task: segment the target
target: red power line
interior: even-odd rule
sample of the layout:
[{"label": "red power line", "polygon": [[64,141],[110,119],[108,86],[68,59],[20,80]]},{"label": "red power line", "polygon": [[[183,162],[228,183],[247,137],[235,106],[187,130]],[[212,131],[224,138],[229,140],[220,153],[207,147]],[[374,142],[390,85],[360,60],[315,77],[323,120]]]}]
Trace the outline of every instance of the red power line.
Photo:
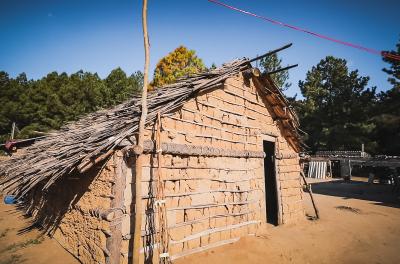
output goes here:
[{"label": "red power line", "polygon": [[400,55],[393,54],[385,51],[381,51],[365,47],[336,39],[317,33],[310,31],[306,29],[291,25],[272,19],[243,10],[226,4],[215,0],[208,0],[208,1],[230,9],[248,15],[267,21],[274,24],[286,27],[299,31],[318,37],[327,40],[334,42],[354,48],[368,52],[373,54],[382,56],[391,59],[400,61]]}]

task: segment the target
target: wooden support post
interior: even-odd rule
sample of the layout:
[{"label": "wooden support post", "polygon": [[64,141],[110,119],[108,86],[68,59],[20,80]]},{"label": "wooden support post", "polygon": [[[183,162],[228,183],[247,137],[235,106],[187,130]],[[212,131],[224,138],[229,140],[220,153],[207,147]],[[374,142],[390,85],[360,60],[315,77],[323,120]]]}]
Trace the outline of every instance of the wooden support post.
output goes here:
[{"label": "wooden support post", "polygon": [[351,180],[352,174],[352,168],[351,161],[350,159],[348,163],[349,167],[349,182]]},{"label": "wooden support post", "polygon": [[316,220],[317,219],[321,218],[319,216],[319,211],[315,202],[312,192],[311,186],[308,184],[303,171],[300,171],[300,173],[309,193],[315,212],[316,216]]},{"label": "wooden support post", "polygon": [[11,136],[11,140],[13,140],[15,135],[15,122],[13,122],[12,125]]},{"label": "wooden support post", "polygon": [[345,181],[350,180],[351,176],[351,170],[350,159],[348,158],[344,158],[340,160],[341,174],[341,176]]},{"label": "wooden support post", "polygon": [[147,99],[148,81],[149,61],[150,57],[148,33],[147,28],[147,0],[143,0],[142,15],[142,20],[144,41],[145,57],[144,74],[143,87],[141,101],[141,115],[139,123],[139,131],[137,143],[137,147],[134,149],[136,155],[135,180],[135,218],[134,237],[133,260],[133,264],[138,264],[140,259],[141,237],[142,210],[141,193],[141,181],[142,177],[143,157],[143,144],[144,140],[145,124],[147,116]]},{"label": "wooden support post", "polygon": [[169,253],[169,245],[168,225],[166,208],[165,197],[165,188],[163,179],[161,171],[162,169],[162,155],[161,132],[161,116],[158,111],[157,118],[156,146],[157,160],[158,165],[157,168],[157,202],[158,220],[159,226],[158,230],[159,256],[159,264],[167,264],[171,263]]},{"label": "wooden support post", "polygon": [[123,166],[125,166],[123,155],[121,151],[117,151],[115,155],[112,158],[115,176],[115,181],[112,187],[112,195],[114,196],[111,202],[111,207],[113,210],[106,213],[103,217],[109,221],[110,221],[110,229],[102,232],[109,234],[106,240],[106,248],[109,255],[106,258],[106,263],[109,264],[120,263],[121,254],[122,234],[122,223],[120,220],[123,214],[122,210],[115,210],[115,208],[122,208],[124,203],[124,192],[126,181]]}]

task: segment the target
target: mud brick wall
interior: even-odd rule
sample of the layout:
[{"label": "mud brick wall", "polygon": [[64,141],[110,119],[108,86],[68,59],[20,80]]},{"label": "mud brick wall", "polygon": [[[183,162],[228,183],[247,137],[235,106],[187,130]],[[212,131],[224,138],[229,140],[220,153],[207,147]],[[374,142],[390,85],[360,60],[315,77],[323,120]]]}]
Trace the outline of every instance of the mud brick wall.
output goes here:
[{"label": "mud brick wall", "polygon": [[[161,161],[162,167],[161,173],[165,181],[165,188],[170,250],[169,254],[174,259],[200,250],[235,241],[242,236],[254,233],[259,223],[266,221],[263,158],[245,158],[168,155],[164,154]],[[161,142],[212,147],[227,150],[240,150],[263,151],[263,141],[264,135],[274,139],[276,146],[276,155],[281,158],[276,160],[281,223],[295,222],[304,215],[300,177],[299,157],[285,138],[285,132],[280,127],[279,122],[275,121],[270,106],[265,101],[262,94],[250,79],[246,81],[240,76],[226,80],[224,87],[198,96],[188,102],[172,115],[162,118]],[[155,155],[148,154],[144,163],[142,185],[142,202],[146,211],[142,216],[142,236],[147,246],[143,250],[146,258],[156,258],[158,254],[156,242],[154,238],[158,225],[154,207],[158,162]],[[130,254],[129,239],[124,242],[122,251],[126,261]],[[148,127],[146,139],[154,139],[154,127]],[[132,234],[127,232],[131,227],[125,227],[124,237],[130,238]],[[130,222],[133,223],[134,215],[130,214]]]},{"label": "mud brick wall", "polygon": [[[276,159],[276,162],[278,185],[281,201],[282,223],[291,223],[295,222],[304,217],[305,213],[304,209],[303,198],[302,184],[300,176],[300,162],[299,157],[295,157],[297,158]],[[278,147],[280,153],[288,154],[288,150],[290,148],[283,138],[279,136]]]},{"label": "mud brick wall", "polygon": [[112,232],[110,232],[112,222],[109,209],[110,209],[114,198],[113,187],[115,184],[115,154],[103,167],[86,174],[67,177],[57,184],[44,195],[41,195],[42,191],[37,189],[34,194],[35,198],[30,210],[41,225],[47,231],[68,251],[83,263],[108,263],[111,254],[108,248],[107,242]]},{"label": "mud brick wall", "polygon": [[[195,156],[162,154],[160,175],[164,178],[169,238],[169,254],[174,259],[206,249],[236,241],[241,237],[250,234],[254,234],[259,224],[266,221],[264,171],[264,158]],[[31,209],[35,216],[56,240],[83,263],[128,263],[133,245],[133,236],[135,189],[134,161],[122,156],[122,151],[117,151],[103,166],[86,174],[66,177],[47,193],[43,195],[37,190]],[[263,139],[274,140],[276,148],[276,168],[280,213],[279,218],[281,223],[290,223],[304,217],[300,176],[299,157],[285,137],[285,132],[272,114],[271,106],[266,103],[263,95],[251,80],[246,80],[240,75],[226,81],[224,86],[190,100],[174,113],[162,118],[161,141],[165,143],[183,144],[197,146],[208,146],[226,151],[233,150],[263,152]],[[143,168],[142,191],[142,201],[144,210],[142,217],[143,258],[157,260],[158,254],[156,236],[159,225],[155,205],[158,160],[155,154],[146,154]],[[154,140],[155,125],[146,129],[146,140]]]}]

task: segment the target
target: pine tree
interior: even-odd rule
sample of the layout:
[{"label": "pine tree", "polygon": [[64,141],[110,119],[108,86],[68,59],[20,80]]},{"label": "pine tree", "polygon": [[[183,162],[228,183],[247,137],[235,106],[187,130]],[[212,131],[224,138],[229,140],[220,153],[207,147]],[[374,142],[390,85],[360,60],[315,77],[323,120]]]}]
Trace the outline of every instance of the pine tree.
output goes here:
[{"label": "pine tree", "polygon": [[[275,53],[271,55],[266,57],[265,57],[260,60],[260,66],[261,70],[265,73],[271,72],[282,68],[282,60],[278,58],[277,54]],[[283,71],[281,71],[271,75],[272,78],[280,89],[283,91],[288,89],[291,85],[288,81],[289,77],[289,74],[287,70]]]},{"label": "pine tree", "polygon": [[365,77],[359,76],[358,71],[349,71],[346,60],[328,56],[315,66],[307,73],[305,81],[300,81],[299,86],[304,98],[299,107],[302,127],[308,134],[306,141],[313,151],[318,150],[332,150],[359,149],[362,143],[365,143],[367,151],[375,151],[376,147],[376,143],[370,140],[371,133],[374,128],[374,125],[370,118],[375,98],[375,87],[366,89],[370,77]]},{"label": "pine tree", "polygon": [[[383,60],[389,64],[390,68],[385,68],[382,70],[389,75],[388,80],[393,86],[392,88],[385,92],[378,93],[378,101],[374,111],[375,113],[374,120],[376,128],[374,132],[374,139],[378,142],[380,154],[396,155],[400,155],[400,61],[384,57]],[[400,40],[396,46],[396,50],[393,50],[388,53],[400,55]]]},{"label": "pine tree", "polygon": [[37,131],[44,132],[54,129],[58,129],[67,122],[75,120],[88,113],[93,112],[101,108],[111,107],[128,99],[134,94],[141,90],[143,83],[143,74],[140,72],[136,72],[128,77],[119,67],[111,72],[109,76],[103,80],[95,73],[80,71],[70,75],[62,73],[53,72],[38,80],[28,80],[27,76],[23,73],[15,78],[10,78],[6,72],[0,71],[0,141],[4,142],[9,139],[12,122],[15,122],[20,130],[16,137],[19,138],[27,138],[37,136]]}]

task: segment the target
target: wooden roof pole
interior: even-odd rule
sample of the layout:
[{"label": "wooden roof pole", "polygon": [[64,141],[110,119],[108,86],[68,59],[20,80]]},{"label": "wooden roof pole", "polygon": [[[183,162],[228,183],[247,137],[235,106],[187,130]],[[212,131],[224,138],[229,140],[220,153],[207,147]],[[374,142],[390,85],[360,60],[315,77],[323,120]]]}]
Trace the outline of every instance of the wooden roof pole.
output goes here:
[{"label": "wooden roof pole", "polygon": [[256,57],[250,60],[249,61],[249,62],[253,62],[261,59],[265,57],[267,57],[278,52],[288,48],[292,46],[292,43],[290,43],[288,44],[283,46],[279,48],[268,52],[262,55]]},{"label": "wooden roof pole", "polygon": [[139,131],[137,142],[137,146],[135,146],[134,151],[136,155],[135,178],[135,216],[134,237],[133,260],[133,264],[138,264],[139,262],[141,243],[142,204],[141,197],[141,186],[143,155],[143,148],[144,136],[145,124],[148,110],[147,107],[148,74],[149,68],[149,60],[150,56],[149,45],[149,41],[147,27],[147,0],[143,0],[142,15],[142,22],[144,42],[145,55],[144,76],[142,93],[141,102],[141,114],[138,131]]}]

